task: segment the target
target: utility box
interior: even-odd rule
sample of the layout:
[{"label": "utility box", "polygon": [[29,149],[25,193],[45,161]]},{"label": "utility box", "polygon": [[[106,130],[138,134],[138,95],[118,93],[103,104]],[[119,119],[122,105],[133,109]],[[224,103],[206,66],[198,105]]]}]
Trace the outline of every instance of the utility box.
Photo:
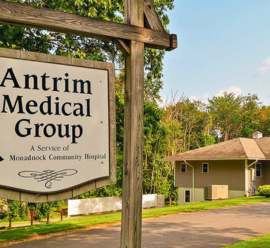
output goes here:
[{"label": "utility box", "polygon": [[205,186],[204,191],[204,196],[205,200],[211,200],[224,199],[228,199],[228,185],[207,185],[209,186]]},{"label": "utility box", "polygon": [[165,195],[157,195],[157,208],[163,208],[165,204],[164,201],[165,203],[164,196]]}]

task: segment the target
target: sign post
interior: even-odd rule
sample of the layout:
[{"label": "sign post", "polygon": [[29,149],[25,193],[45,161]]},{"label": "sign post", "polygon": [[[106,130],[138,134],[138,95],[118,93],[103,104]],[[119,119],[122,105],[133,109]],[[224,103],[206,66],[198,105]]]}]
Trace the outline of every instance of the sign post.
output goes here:
[{"label": "sign post", "polygon": [[[126,72],[125,91],[124,142],[124,155],[123,178],[122,214],[121,235],[121,248],[132,247],[141,247],[141,234],[142,212],[142,187],[143,135],[143,124],[144,84],[144,43],[141,42],[131,41],[129,45],[130,52],[130,56],[126,57],[125,74]],[[125,23],[142,27],[144,27],[143,0],[125,0]]]}]

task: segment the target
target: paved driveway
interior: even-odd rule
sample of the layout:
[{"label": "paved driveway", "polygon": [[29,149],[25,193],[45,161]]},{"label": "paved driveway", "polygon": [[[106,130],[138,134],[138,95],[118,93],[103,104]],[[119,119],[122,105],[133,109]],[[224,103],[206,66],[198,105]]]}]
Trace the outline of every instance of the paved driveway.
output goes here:
[{"label": "paved driveway", "polygon": [[[214,247],[218,247],[234,243],[240,241],[270,233],[270,203],[262,203],[258,204],[253,204],[191,213],[186,213],[151,219],[144,219],[143,222],[142,248],[167,248],[190,247],[188,248],[203,247],[207,248]],[[76,233],[59,236],[46,239],[17,244],[10,247],[27,248],[74,248],[82,247],[105,248],[115,248],[120,247],[119,243],[120,237],[120,226],[116,225],[109,227],[98,229],[84,231]]]}]

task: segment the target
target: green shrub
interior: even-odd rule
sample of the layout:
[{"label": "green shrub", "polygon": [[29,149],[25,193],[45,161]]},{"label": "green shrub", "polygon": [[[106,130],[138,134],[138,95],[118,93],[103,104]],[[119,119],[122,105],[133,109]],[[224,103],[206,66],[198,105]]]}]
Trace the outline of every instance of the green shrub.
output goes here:
[{"label": "green shrub", "polygon": [[21,204],[19,210],[19,212],[20,220],[24,220],[24,221],[28,220],[27,213],[28,208],[27,204]]},{"label": "green shrub", "polygon": [[257,190],[258,191],[260,196],[270,197],[270,185],[262,185],[264,186],[260,186]]},{"label": "green shrub", "polygon": [[20,206],[20,202],[11,200],[6,201],[8,202],[9,216],[10,217],[14,218],[19,216]]}]

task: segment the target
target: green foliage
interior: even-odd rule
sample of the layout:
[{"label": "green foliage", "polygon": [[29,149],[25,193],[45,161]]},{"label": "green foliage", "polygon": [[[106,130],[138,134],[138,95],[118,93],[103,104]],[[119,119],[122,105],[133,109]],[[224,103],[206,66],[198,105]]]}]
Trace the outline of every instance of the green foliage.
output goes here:
[{"label": "green foliage", "polygon": [[106,197],[115,196],[121,197],[122,195],[122,189],[121,187],[113,186],[108,186],[100,188],[99,188],[85,193],[75,198],[83,199],[90,198]]},{"label": "green foliage", "polygon": [[203,136],[205,144],[205,146],[207,146],[215,144],[215,137],[213,135],[209,134],[206,132],[203,134]]},{"label": "green foliage", "polygon": [[[233,93],[224,92],[222,96],[215,96],[211,99],[209,99],[209,104],[208,109],[213,119],[213,129],[219,130],[223,141],[229,140],[234,138],[241,137],[252,138],[253,132],[262,130],[260,120],[260,116],[262,111],[261,104],[257,96],[248,94],[247,96],[237,96]],[[265,133],[269,132],[267,127],[264,132]],[[266,116],[268,123],[268,116]]]},{"label": "green foliage", "polygon": [[28,209],[30,213],[34,213],[36,209],[34,205],[30,205],[29,204]]},{"label": "green foliage", "polygon": [[257,130],[262,132],[265,137],[269,137],[270,135],[270,106],[262,106],[262,107],[257,109],[257,119],[259,123]]},{"label": "green foliage", "polygon": [[27,215],[28,207],[26,203],[21,203],[20,205],[19,214],[20,220],[26,220],[28,219]]},{"label": "green foliage", "polygon": [[65,205],[65,201],[59,201],[55,202],[41,203],[37,204],[36,211],[36,219],[41,220],[39,219],[46,218],[47,216],[47,214],[51,214],[53,211],[58,210],[58,211]]},{"label": "green foliage", "polygon": [[270,197],[270,185],[261,185],[263,186],[259,186],[257,190],[260,196]]},{"label": "green foliage", "polygon": [[9,200],[7,201],[8,205],[9,213],[8,211],[9,217],[15,218],[13,217],[17,217],[19,216],[20,208],[20,202],[11,200]]},{"label": "green foliage", "polygon": [[236,97],[234,93],[230,93],[224,92],[223,96],[215,96],[210,100],[209,98],[209,105],[208,109],[212,115],[214,124],[216,129],[220,130],[222,137],[224,141],[231,139],[235,137],[240,133],[241,125],[241,106],[242,100],[240,96]]}]

